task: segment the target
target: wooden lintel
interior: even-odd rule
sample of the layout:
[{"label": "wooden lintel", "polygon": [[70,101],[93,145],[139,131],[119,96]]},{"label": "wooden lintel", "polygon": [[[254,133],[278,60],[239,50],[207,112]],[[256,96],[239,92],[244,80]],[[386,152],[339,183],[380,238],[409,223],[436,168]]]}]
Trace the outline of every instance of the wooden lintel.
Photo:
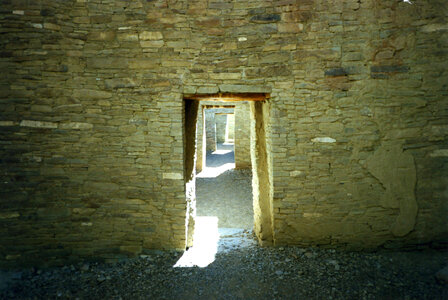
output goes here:
[{"label": "wooden lintel", "polygon": [[231,109],[235,108],[235,105],[211,105],[207,104],[202,106],[207,109],[219,108],[226,109]]},{"label": "wooden lintel", "polygon": [[220,93],[216,94],[198,94],[184,95],[184,99],[204,101],[224,101],[228,102],[243,101],[263,101],[269,98],[269,94],[261,93]]}]

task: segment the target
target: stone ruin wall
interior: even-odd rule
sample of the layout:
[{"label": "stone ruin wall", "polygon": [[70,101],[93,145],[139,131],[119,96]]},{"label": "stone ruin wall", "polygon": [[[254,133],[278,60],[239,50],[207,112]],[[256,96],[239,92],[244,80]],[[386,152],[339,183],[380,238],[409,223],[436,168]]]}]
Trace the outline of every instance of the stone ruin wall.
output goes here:
[{"label": "stone ruin wall", "polygon": [[230,143],[234,143],[235,123],[235,114],[233,113],[227,116],[226,128],[225,135],[225,141]]},{"label": "stone ruin wall", "polygon": [[196,136],[196,174],[200,173],[203,169],[205,166],[205,155],[202,154],[207,152],[206,151],[204,143],[204,120],[203,118],[205,113],[202,105],[198,105],[197,121]]},{"label": "stone ruin wall", "polygon": [[251,169],[250,144],[250,107],[248,102],[242,102],[235,106],[235,137],[234,141],[235,157],[235,168],[240,169]]},{"label": "stone ruin wall", "polygon": [[268,183],[272,212],[272,237],[275,245],[313,245],[354,249],[403,246],[447,240],[448,167],[447,122],[448,43],[447,8],[444,0],[415,1],[411,4],[396,0],[172,1],[101,1],[97,0],[41,1],[9,0],[1,3],[0,149],[1,165],[0,260],[2,265],[53,264],[86,258],[115,259],[143,254],[152,249],[183,249],[186,243],[185,228],[186,209],[183,153],[183,94],[270,92],[268,119],[266,126],[267,157],[271,172]]},{"label": "stone ruin wall", "polygon": [[216,139],[217,143],[223,143],[225,142],[225,138],[227,119],[227,115],[217,114],[215,114],[216,135]]}]

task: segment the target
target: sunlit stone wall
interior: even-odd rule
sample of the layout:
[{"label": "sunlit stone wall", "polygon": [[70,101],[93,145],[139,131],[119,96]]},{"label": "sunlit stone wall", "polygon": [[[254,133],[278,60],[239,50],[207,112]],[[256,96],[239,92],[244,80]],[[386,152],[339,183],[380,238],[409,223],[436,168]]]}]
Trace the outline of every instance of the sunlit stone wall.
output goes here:
[{"label": "sunlit stone wall", "polygon": [[274,245],[292,244],[350,248],[397,247],[446,240],[447,190],[447,97],[448,67],[447,8],[445,0],[403,2],[398,0],[210,1],[138,1],[43,0],[39,1],[3,1],[1,11],[0,148],[1,166],[0,259],[3,265],[59,263],[84,258],[114,259],[142,254],[154,248],[184,249],[186,210],[183,157],[183,94],[270,92],[269,120],[265,120],[269,165],[273,168],[269,184],[273,211],[272,230]]},{"label": "sunlit stone wall", "polygon": [[202,153],[205,153],[204,132],[204,110],[203,105],[200,104],[198,107],[197,123],[196,130],[196,173],[198,173],[202,171],[205,166],[205,159],[204,161],[205,155]]},{"label": "sunlit stone wall", "polygon": [[251,169],[250,144],[250,110],[248,102],[243,102],[235,107],[235,138],[234,142],[235,152],[235,167],[238,169]]},{"label": "sunlit stone wall", "polygon": [[205,133],[205,140],[206,146],[205,144],[206,153],[208,153],[212,152],[216,150],[217,139],[216,128],[216,113],[214,109],[206,109],[204,110],[204,114],[205,124],[204,122],[205,129],[204,133]]},{"label": "sunlit stone wall", "polygon": [[229,143],[233,143],[234,142],[235,124],[235,114],[233,113],[227,115],[227,119],[225,135],[225,142]]},{"label": "sunlit stone wall", "polygon": [[227,118],[227,114],[224,114],[216,113],[215,116],[216,137],[216,139],[217,143],[222,144],[226,141],[226,136]]}]

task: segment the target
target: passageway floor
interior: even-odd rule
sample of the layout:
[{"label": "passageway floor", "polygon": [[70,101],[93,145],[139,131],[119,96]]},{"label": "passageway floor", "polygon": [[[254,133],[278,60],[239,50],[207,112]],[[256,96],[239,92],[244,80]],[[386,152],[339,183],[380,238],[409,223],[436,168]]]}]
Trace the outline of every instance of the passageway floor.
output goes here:
[{"label": "passageway floor", "polygon": [[448,285],[437,281],[435,274],[447,264],[447,252],[428,249],[424,251],[404,252],[378,252],[374,253],[352,252],[294,247],[274,248],[263,248],[250,244],[217,253],[215,261],[206,267],[172,268],[182,253],[156,251],[146,256],[111,264],[99,263],[83,263],[48,269],[31,269],[1,274],[4,279],[0,293],[0,299],[177,299],[448,299]]},{"label": "passageway floor", "polygon": [[197,178],[197,189],[196,193],[197,199],[197,216],[214,216],[218,218],[218,226],[221,228],[234,228],[253,229],[253,212],[252,187],[251,182],[252,178],[251,170],[240,170],[230,169],[221,174],[216,178]]},{"label": "passageway floor", "polygon": [[197,216],[218,217],[218,227],[223,228],[232,228],[253,229],[254,218],[253,217],[252,174],[252,169],[235,169],[235,162],[234,157],[233,144],[217,144],[217,150],[212,153],[207,153],[206,167],[197,175],[196,184],[196,196]]}]

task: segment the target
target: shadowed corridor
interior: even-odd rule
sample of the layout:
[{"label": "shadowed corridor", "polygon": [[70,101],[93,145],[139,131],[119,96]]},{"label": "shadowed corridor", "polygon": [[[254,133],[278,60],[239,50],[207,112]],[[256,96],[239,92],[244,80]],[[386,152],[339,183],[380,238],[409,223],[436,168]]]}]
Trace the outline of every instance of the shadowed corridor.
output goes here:
[{"label": "shadowed corridor", "polygon": [[251,182],[252,178],[251,169],[237,170],[235,168],[233,144],[218,144],[216,152],[207,153],[206,162],[206,166],[202,172],[198,174],[196,184],[197,216],[214,216],[218,217],[218,228],[231,228],[252,229],[253,223],[252,188]]}]

